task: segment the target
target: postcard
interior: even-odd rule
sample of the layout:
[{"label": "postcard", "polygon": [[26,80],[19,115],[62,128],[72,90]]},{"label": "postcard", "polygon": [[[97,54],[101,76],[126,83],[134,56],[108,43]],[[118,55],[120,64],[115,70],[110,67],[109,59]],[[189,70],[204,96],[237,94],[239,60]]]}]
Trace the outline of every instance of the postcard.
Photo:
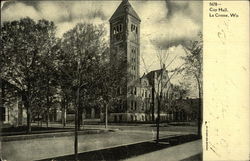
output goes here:
[{"label": "postcard", "polygon": [[68,0],[52,1],[13,1],[1,1],[1,36],[0,75],[1,151],[0,160],[10,161],[45,160],[51,161],[66,160],[84,160],[88,161],[105,160],[154,161],[250,160],[249,113],[249,1],[158,0],[108,0],[74,1]]}]

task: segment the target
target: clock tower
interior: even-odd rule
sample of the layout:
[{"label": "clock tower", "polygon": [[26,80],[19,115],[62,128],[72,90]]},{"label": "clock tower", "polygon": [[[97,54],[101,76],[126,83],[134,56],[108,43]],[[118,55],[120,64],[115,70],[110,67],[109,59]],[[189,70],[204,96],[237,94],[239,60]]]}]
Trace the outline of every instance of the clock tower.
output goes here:
[{"label": "clock tower", "polygon": [[[139,17],[132,7],[128,0],[123,0],[112,16],[109,21],[110,23],[110,37],[111,61],[112,64],[115,61],[126,61],[127,68],[128,72],[128,79],[131,83],[139,78],[139,74],[140,52],[140,23],[141,21]],[[122,60],[118,60],[118,58],[124,59]]]},{"label": "clock tower", "polygon": [[[122,112],[128,113],[129,107],[130,102],[129,97],[131,97],[131,93],[135,93],[130,90],[136,90],[135,84],[140,77],[139,71],[140,65],[140,23],[141,21],[138,15],[132,7],[128,0],[122,0],[122,1],[114,13],[109,20],[110,24],[110,61],[112,66],[114,67],[118,64],[122,66],[121,70],[126,70],[126,82],[124,82],[121,88],[123,94],[125,99],[125,101],[123,104]],[[121,121],[126,121],[124,117],[120,120],[118,117],[117,119]],[[123,117],[120,114],[119,117]]]}]

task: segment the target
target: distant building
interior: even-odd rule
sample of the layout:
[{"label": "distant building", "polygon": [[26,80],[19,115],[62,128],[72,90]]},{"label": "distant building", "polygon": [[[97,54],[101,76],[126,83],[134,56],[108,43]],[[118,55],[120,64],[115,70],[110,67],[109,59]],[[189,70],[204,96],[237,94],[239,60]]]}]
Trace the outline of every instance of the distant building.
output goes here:
[{"label": "distant building", "polygon": [[193,121],[197,119],[198,113],[199,103],[200,99],[196,98],[194,99],[188,98],[184,98],[186,99],[178,99],[174,100],[174,103],[172,108],[173,113],[174,121]]},{"label": "distant building", "polygon": [[23,125],[24,122],[26,122],[26,117],[27,119],[26,113],[26,109],[23,108],[22,98],[21,97],[19,93],[19,91],[20,89],[16,86],[5,80],[1,78],[0,79],[0,114],[1,114],[0,118],[1,124],[8,124],[12,125],[17,126]]}]

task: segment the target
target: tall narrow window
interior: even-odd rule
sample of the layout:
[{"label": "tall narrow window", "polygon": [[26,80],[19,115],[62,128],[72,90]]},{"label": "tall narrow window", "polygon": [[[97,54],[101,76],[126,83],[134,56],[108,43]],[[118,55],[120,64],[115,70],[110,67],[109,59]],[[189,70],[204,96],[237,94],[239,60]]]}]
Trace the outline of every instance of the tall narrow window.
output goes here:
[{"label": "tall narrow window", "polygon": [[113,27],[113,33],[115,34],[119,33],[123,31],[123,25],[121,24],[119,24]]},{"label": "tall narrow window", "polygon": [[133,32],[137,33],[138,31],[137,26],[133,24],[131,24],[131,32]]}]

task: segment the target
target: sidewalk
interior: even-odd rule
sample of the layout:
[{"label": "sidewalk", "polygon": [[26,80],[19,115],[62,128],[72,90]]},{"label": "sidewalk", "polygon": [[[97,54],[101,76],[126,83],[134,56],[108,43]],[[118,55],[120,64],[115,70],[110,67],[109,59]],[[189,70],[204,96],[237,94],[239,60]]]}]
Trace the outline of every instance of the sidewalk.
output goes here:
[{"label": "sidewalk", "polygon": [[[191,157],[202,153],[202,149],[199,147],[202,147],[201,143],[202,144],[201,140],[198,140],[194,141],[186,143],[168,148],[153,152],[142,155],[124,160],[127,161],[132,161],[136,160],[137,161],[150,161],[154,160],[155,161],[179,161],[184,160]],[[193,161],[195,161],[194,159]]]}]

